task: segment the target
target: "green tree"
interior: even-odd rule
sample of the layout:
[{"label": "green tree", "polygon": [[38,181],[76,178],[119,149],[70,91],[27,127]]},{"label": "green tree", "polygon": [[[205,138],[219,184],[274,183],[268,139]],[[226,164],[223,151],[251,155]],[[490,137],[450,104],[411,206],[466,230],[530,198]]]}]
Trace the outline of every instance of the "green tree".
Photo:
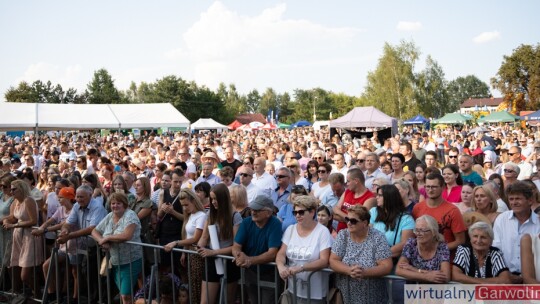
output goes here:
[{"label": "green tree", "polygon": [[259,106],[261,101],[261,97],[258,91],[259,90],[254,89],[247,94],[246,99],[246,111],[249,113],[253,113],[257,112]]},{"label": "green tree", "polygon": [[490,97],[490,93],[489,86],[484,82],[474,75],[468,75],[464,77],[458,77],[448,83],[447,88],[449,104],[453,105],[456,111],[464,101],[470,98],[486,98]]},{"label": "green tree", "polygon": [[413,73],[415,64],[419,56],[419,51],[413,42],[402,41],[399,45],[395,46],[385,43],[382,56],[379,60],[377,68],[373,72],[369,72],[367,78],[367,84],[363,96],[367,101],[368,105],[376,106],[380,110],[390,115],[401,119],[417,112],[417,106],[415,102],[415,78]]},{"label": "green tree", "polygon": [[266,116],[269,110],[273,110],[277,108],[278,102],[278,96],[274,89],[268,87],[261,97],[261,101],[260,101],[258,110],[257,112],[261,113]]},{"label": "green tree", "polygon": [[426,61],[426,68],[416,76],[416,101],[419,112],[428,117],[439,117],[446,113],[456,111],[461,103],[449,102],[446,84],[445,75],[442,68],[432,57],[428,55]]},{"label": "green tree", "polygon": [[[498,71],[496,77],[491,78],[491,84],[501,92],[505,97],[505,101],[513,103],[512,108],[519,111],[524,108],[531,109],[537,109],[540,105],[540,43],[535,46],[529,45],[521,45],[513,51],[512,55],[503,57],[503,61]],[[515,105],[520,100],[524,100],[524,104]]]},{"label": "green tree", "polygon": [[24,81],[21,81],[16,88],[12,86],[8,89],[4,95],[5,100],[8,102],[32,103],[37,103],[38,101],[31,85]]},{"label": "green tree", "polygon": [[121,103],[122,101],[121,97],[117,89],[114,84],[114,81],[111,76],[106,69],[102,68],[94,72],[93,80],[87,85],[87,89],[89,93],[89,97],[88,102],[92,104],[112,104]]}]

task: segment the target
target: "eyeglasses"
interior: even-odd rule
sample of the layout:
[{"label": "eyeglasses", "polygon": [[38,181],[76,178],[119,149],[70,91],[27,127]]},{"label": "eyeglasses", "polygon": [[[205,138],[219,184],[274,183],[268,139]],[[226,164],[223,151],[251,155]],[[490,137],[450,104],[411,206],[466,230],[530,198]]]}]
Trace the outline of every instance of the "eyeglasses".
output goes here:
[{"label": "eyeglasses", "polygon": [[75,161],[78,163],[82,163],[82,161],[80,160]]},{"label": "eyeglasses", "polygon": [[326,151],[324,152],[328,152],[332,150],[329,148],[324,150]]},{"label": "eyeglasses", "polygon": [[365,159],[356,159],[357,162],[361,163],[365,162]]},{"label": "eyeglasses", "polygon": [[312,159],[314,160],[319,159],[323,159],[323,157],[313,157]]},{"label": "eyeglasses", "polygon": [[429,229],[415,229],[417,228],[413,229],[413,233],[417,235],[421,234],[425,234],[431,232],[431,230]]},{"label": "eyeglasses", "polygon": [[356,225],[359,221],[358,219],[346,217],[344,218],[346,223],[350,223],[352,225]]},{"label": "eyeglasses", "polygon": [[450,155],[447,157],[452,158],[456,158],[459,156],[455,155]]},{"label": "eyeglasses", "polygon": [[513,156],[514,155],[518,153],[508,153],[509,156]]},{"label": "eyeglasses", "polygon": [[243,177],[251,177],[251,175],[246,173],[240,173],[239,175]]},{"label": "eyeglasses", "polygon": [[328,172],[325,170],[319,170],[317,172],[319,173],[323,173],[324,174]]},{"label": "eyeglasses", "polygon": [[287,166],[287,168],[292,169],[297,167],[293,165],[291,166]]},{"label": "eyeglasses", "polygon": [[425,189],[433,190],[438,188],[441,186],[431,185],[425,185],[425,187],[424,185]]},{"label": "eyeglasses", "polygon": [[503,169],[504,173],[512,173],[516,171],[509,169],[504,169],[504,171]]},{"label": "eyeglasses", "polygon": [[276,178],[279,179],[283,178],[287,178],[290,176],[282,175],[276,175]]},{"label": "eyeglasses", "polygon": [[296,215],[304,216],[305,212],[310,210],[293,210],[292,212],[293,216],[298,216]]}]

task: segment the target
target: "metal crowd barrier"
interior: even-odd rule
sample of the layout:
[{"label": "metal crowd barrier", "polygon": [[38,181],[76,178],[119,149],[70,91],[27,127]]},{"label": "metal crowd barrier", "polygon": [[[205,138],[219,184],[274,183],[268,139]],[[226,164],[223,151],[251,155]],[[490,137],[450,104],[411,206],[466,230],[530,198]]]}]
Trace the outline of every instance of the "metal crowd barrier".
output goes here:
[{"label": "metal crowd barrier", "polygon": [[[115,277],[108,267],[105,276],[98,275],[103,258],[110,258],[110,252],[102,254],[100,247],[88,247],[83,250],[78,249],[85,247],[79,245],[80,239],[76,239],[78,252],[75,256],[75,272],[77,276],[77,303],[120,303],[116,296],[118,292],[114,280],[123,280],[132,278]],[[67,298],[65,303],[75,303],[70,299],[75,285],[70,270],[70,263],[67,255],[62,266],[58,261],[59,249],[56,245],[51,251],[49,269],[48,273],[44,274],[41,269],[34,268],[34,290],[41,291],[32,296],[34,300],[44,303],[50,303],[47,291],[53,280],[57,283],[61,281],[60,268],[64,269],[63,277]],[[159,260],[160,254],[164,247],[159,245],[133,242],[124,242],[130,245],[153,249],[153,262],[149,263],[143,255],[142,262],[142,270],[138,278],[142,278],[142,287],[138,281],[131,282],[134,287],[131,290],[131,298],[134,304],[138,299],[134,298],[136,290],[142,289],[142,301],[149,304],[155,299],[159,304],[161,298],[159,276]],[[262,302],[262,288],[273,289],[276,304],[282,291],[281,285],[283,281],[280,277],[275,263],[265,264],[274,267],[274,281],[261,281],[261,265],[257,265],[256,280],[258,303]],[[192,282],[191,259],[198,254],[196,251],[174,248],[172,252],[182,253],[186,255],[188,293],[191,297],[193,284],[201,284],[201,282]],[[246,270],[241,267],[240,272],[241,276],[236,291],[236,302],[249,303],[246,294],[247,289]],[[311,276],[317,272],[311,272],[308,276],[307,282],[301,284],[307,284],[307,299],[296,297],[298,285],[296,278],[293,279],[293,285],[292,300],[294,304],[299,302],[311,304]],[[217,303],[227,303],[227,263],[224,263],[224,274],[221,279]],[[406,280],[396,275],[389,275],[382,278],[387,282],[389,303],[393,303],[392,292],[392,280]],[[179,290],[175,285],[172,279],[172,303],[178,303]],[[62,303],[60,299],[64,288],[60,284],[56,284],[55,293],[58,303]],[[2,281],[1,285],[3,294],[12,297],[17,295],[11,290],[6,289],[6,282]],[[170,254],[172,274],[179,262],[174,260],[174,255]],[[234,260],[231,256],[218,255],[214,257],[225,260]],[[42,290],[40,290],[38,282],[41,275],[45,282]],[[204,259],[204,270],[208,275],[208,259]],[[330,274],[334,273],[331,269],[327,268],[319,271]],[[11,275],[11,288],[15,282],[12,270]],[[148,291],[145,287],[145,281],[148,281]],[[2,267],[2,276],[6,267]],[[130,274],[133,270],[130,263]],[[207,293],[206,298],[208,299],[208,288],[206,288]]]}]

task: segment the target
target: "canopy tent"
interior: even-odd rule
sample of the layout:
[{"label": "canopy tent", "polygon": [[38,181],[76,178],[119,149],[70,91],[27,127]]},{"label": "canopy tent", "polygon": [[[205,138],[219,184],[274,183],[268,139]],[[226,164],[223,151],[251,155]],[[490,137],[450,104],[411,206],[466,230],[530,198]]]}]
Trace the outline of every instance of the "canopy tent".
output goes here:
[{"label": "canopy tent", "polygon": [[265,125],[260,128],[263,130],[273,130],[278,128],[279,127],[274,124],[270,123],[266,123]]},{"label": "canopy tent", "polygon": [[293,129],[291,128],[304,127],[311,126],[311,122],[310,124],[309,122],[304,120],[301,120],[296,122],[292,124],[291,124],[289,128]]},{"label": "canopy tent", "polygon": [[424,117],[420,114],[410,119],[403,122],[403,124],[407,125],[420,124],[424,124],[427,122],[429,122],[429,120]]},{"label": "canopy tent", "polygon": [[540,120],[540,110],[534,112],[526,115],[521,116],[522,119],[528,121],[536,121]]},{"label": "canopy tent", "polygon": [[511,122],[515,122],[515,121],[520,119],[520,117],[512,114],[506,111],[502,111],[498,112],[493,112],[490,114],[482,118],[478,119],[478,122],[489,123]]},{"label": "canopy tent", "polygon": [[322,126],[327,127],[329,126],[329,121],[315,121],[313,125],[314,130],[320,130]]},{"label": "canopy tent", "polygon": [[145,104],[49,104],[27,103],[0,103],[0,113],[4,114],[0,124],[0,130],[73,130],[96,129],[120,129],[169,127],[174,128],[188,128],[190,123],[187,118],[169,103]]},{"label": "canopy tent", "polygon": [[281,123],[279,123],[278,126],[281,130],[282,129],[289,128],[290,126],[289,124]]},{"label": "canopy tent", "polygon": [[210,118],[201,118],[195,122],[191,125],[191,129],[194,130],[217,130],[218,132],[222,132],[229,129],[228,126],[221,124]]},{"label": "canopy tent", "polygon": [[229,123],[228,127],[230,130],[234,130],[243,125],[242,124],[242,123],[237,120],[233,121],[230,125]]},{"label": "canopy tent", "polygon": [[441,118],[432,121],[432,124],[464,124],[471,119],[459,113],[451,113],[447,114]]},{"label": "canopy tent", "polygon": [[343,116],[334,120],[331,120],[329,124],[330,128],[391,128],[397,132],[397,120],[394,118],[389,116],[372,106],[367,107],[356,107],[349,112]]}]

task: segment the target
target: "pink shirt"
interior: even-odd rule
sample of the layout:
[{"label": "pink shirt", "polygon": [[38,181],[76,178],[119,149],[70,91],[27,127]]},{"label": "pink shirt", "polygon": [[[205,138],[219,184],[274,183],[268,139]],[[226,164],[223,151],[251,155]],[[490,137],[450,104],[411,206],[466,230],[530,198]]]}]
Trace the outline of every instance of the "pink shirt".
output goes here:
[{"label": "pink shirt", "polygon": [[455,204],[460,202],[461,200],[461,196],[462,186],[458,185],[452,187],[449,194],[447,187],[445,185],[442,195],[443,199],[451,203]]}]

